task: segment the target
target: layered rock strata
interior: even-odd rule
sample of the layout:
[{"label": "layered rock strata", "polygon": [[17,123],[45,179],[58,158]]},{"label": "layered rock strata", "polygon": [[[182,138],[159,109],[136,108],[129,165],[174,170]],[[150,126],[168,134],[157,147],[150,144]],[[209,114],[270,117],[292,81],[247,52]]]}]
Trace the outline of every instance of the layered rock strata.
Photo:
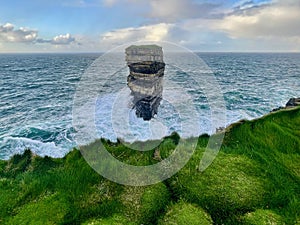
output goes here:
[{"label": "layered rock strata", "polygon": [[136,111],[136,116],[142,118],[145,120],[151,120],[158,111],[158,108],[162,99],[163,85],[163,80],[165,65],[163,61],[163,52],[161,47],[154,45],[144,45],[142,46],[131,46],[126,49],[126,61],[128,66],[130,70],[130,74],[127,78],[128,86],[130,89],[133,96],[133,107]]}]

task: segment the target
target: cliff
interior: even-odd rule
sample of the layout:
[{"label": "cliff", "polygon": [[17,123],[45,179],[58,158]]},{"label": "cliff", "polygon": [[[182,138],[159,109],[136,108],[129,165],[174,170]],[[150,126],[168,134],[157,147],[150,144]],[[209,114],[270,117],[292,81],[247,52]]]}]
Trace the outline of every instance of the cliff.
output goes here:
[{"label": "cliff", "polygon": [[[275,112],[253,121],[247,121],[233,125],[226,132],[224,141],[220,152],[210,167],[201,173],[197,167],[205,149],[209,136],[205,135],[199,137],[198,145],[192,157],[186,166],[170,179],[155,185],[144,187],[130,187],[117,184],[105,179],[90,168],[81,155],[79,151],[75,149],[62,159],[44,158],[34,155],[28,149],[21,155],[16,155],[7,161],[0,161],[0,224],[91,224],[111,225],[157,224],[161,225],[174,224],[189,224],[193,225],[206,224],[238,224],[249,225],[258,224],[262,225],[273,224],[300,224],[299,210],[300,206],[300,108],[296,107]],[[99,140],[83,148],[96,148],[98,142],[102,142],[111,154],[122,162],[138,166],[154,164],[158,162],[153,156],[156,149],[146,152],[141,152],[129,149],[120,143],[115,143],[105,140]],[[178,142],[178,135],[174,134],[163,139],[161,144],[157,147],[163,159],[170,155]]]}]

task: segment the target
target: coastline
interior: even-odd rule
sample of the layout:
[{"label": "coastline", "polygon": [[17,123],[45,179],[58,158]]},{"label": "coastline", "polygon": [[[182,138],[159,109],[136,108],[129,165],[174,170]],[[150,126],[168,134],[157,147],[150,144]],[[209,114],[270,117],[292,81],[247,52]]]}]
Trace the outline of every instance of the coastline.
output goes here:
[{"label": "coastline", "polygon": [[[203,172],[199,172],[197,168],[208,140],[208,135],[199,136],[198,145],[193,156],[186,166],[175,175],[167,180],[158,184],[145,187],[133,187],[116,184],[98,175],[85,161],[79,151],[75,149],[62,158],[41,157],[33,155],[28,149],[23,155],[16,155],[7,161],[0,160],[0,206],[3,210],[0,215],[0,222],[4,224],[19,224],[26,221],[30,224],[141,224],[169,224],[173,221],[203,221],[202,224],[270,224],[293,224],[300,221],[298,211],[300,204],[300,168],[298,163],[300,159],[300,139],[299,135],[300,115],[300,106],[271,113],[253,121],[245,121],[231,125],[226,129],[224,142],[220,152],[210,167]],[[135,151],[127,151],[126,147],[119,143],[112,143],[103,139],[97,141],[102,141],[116,158],[124,162],[136,165],[149,165],[159,161],[154,155],[155,150],[143,153]],[[177,135],[171,136],[165,138],[159,147],[161,159],[168,157],[176,145]]]}]

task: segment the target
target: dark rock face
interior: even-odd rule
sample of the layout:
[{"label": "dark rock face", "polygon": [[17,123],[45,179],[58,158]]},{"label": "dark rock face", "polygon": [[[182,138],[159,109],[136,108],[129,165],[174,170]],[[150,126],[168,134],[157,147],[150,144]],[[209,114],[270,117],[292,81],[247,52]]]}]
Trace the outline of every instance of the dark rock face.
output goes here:
[{"label": "dark rock face", "polygon": [[279,107],[274,109],[270,112],[276,112],[280,110],[285,109],[285,107]]},{"label": "dark rock face", "polygon": [[136,111],[137,118],[138,117],[142,118],[145,120],[150,120],[157,114],[158,110],[158,108],[162,99],[163,86],[162,85],[163,78],[161,77],[154,78],[146,80],[142,80],[133,78],[130,74],[128,77],[128,85],[134,98],[133,99],[133,104]]},{"label": "dark rock face", "polygon": [[159,71],[164,70],[165,66],[165,63],[159,62],[153,61],[155,62],[150,61],[146,61],[146,62],[133,63],[128,65],[130,69],[130,72],[145,74],[157,74]]},{"label": "dark rock face", "polygon": [[126,49],[126,59],[130,72],[129,76],[127,78],[128,85],[134,98],[133,99],[133,107],[136,111],[136,116],[142,118],[145,120],[151,120],[158,111],[158,108],[162,99],[163,85],[163,79],[165,64],[162,60],[163,56],[162,48],[158,46],[153,45],[149,46],[131,46]]},{"label": "dark rock face", "polygon": [[293,107],[300,106],[300,98],[291,98],[286,105],[286,107]]},{"label": "dark rock face", "polygon": [[287,103],[285,107],[279,107],[272,110],[271,112],[275,112],[283,109],[287,109],[295,107],[300,106],[300,98],[291,98]]}]

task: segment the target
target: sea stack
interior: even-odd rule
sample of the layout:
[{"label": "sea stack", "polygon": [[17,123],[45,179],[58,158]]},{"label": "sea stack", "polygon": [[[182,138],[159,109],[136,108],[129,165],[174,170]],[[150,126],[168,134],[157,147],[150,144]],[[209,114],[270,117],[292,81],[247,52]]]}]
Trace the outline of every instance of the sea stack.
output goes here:
[{"label": "sea stack", "polygon": [[165,65],[163,61],[163,52],[162,47],[155,45],[145,45],[137,46],[133,45],[126,49],[126,61],[128,66],[130,70],[130,74],[127,78],[128,85],[134,98],[133,101],[133,107],[136,111],[136,116],[142,118],[145,120],[151,120],[158,111],[159,104],[162,98],[162,92],[163,90],[162,81],[164,73]]}]

